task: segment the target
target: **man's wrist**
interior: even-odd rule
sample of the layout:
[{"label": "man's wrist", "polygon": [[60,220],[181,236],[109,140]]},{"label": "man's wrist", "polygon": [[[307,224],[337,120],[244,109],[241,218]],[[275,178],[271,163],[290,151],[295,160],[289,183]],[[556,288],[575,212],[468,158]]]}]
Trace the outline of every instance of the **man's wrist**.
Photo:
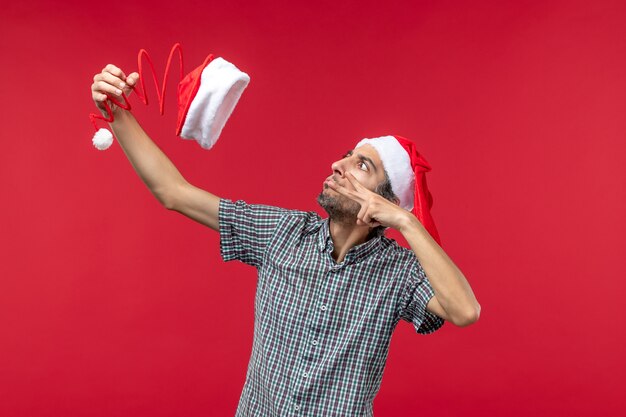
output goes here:
[{"label": "man's wrist", "polygon": [[398,229],[401,234],[403,234],[408,231],[412,229],[413,229],[419,225],[419,221],[412,213],[407,211],[400,223],[400,227]]},{"label": "man's wrist", "polygon": [[121,108],[117,105],[116,108],[112,109],[112,113],[114,121],[110,123],[113,124],[111,125],[118,124],[117,122],[122,122],[128,119],[131,114],[132,113],[128,110]]}]

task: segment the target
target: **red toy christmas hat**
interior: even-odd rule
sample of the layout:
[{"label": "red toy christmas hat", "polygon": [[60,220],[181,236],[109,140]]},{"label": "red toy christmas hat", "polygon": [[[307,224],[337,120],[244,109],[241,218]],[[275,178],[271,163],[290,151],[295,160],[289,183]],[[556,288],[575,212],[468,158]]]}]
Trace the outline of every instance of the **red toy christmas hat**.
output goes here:
[{"label": "red toy christmas hat", "polygon": [[[225,124],[250,80],[249,76],[227,61],[220,57],[214,59],[212,54],[208,56],[202,64],[183,78],[183,62],[181,45],[177,43],[172,48],[168,59],[161,89],[159,94],[159,85],[152,62],[147,52],[143,49],[138,52],[138,67],[139,77],[142,93],[135,88],[137,94],[144,104],[148,104],[143,74],[142,57],[146,57],[152,73],[160,105],[160,113],[164,114],[164,99],[168,75],[173,55],[178,50],[180,61],[180,74],[181,80],[178,86],[178,117],[176,135],[184,139],[195,139],[203,149],[210,149],[217,141]],[[90,119],[97,131],[93,139],[94,146],[101,150],[107,149],[112,143],[112,133],[106,129],[98,129],[94,119],[98,119],[113,122],[113,114],[107,102],[104,102],[109,118],[90,113]],[[125,103],[120,102],[113,97],[109,96],[109,100],[124,109],[130,110],[131,106],[125,94],[121,94]]]},{"label": "red toy christmas hat", "polygon": [[369,143],[378,153],[391,183],[393,192],[399,198],[401,207],[412,212],[418,219],[437,243],[441,246],[441,241],[430,211],[433,204],[433,198],[428,188],[425,173],[431,171],[431,166],[417,150],[413,142],[401,136],[395,135],[375,138],[365,138],[358,142],[354,149]]},{"label": "red toy christmas hat", "polygon": [[211,60],[207,65],[202,65],[185,77],[179,84],[178,88],[179,110],[176,135],[186,139],[195,139],[204,149],[209,149],[216,143],[225,124],[250,80],[247,74],[239,70],[236,66],[220,57]]}]

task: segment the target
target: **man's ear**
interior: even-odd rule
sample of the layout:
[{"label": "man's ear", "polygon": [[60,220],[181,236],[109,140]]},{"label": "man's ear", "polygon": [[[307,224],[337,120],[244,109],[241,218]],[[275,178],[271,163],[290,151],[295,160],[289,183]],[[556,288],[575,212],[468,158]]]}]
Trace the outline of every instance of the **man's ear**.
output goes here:
[{"label": "man's ear", "polygon": [[393,201],[394,203],[395,204],[399,206],[400,205],[400,201],[398,197],[395,197]]}]

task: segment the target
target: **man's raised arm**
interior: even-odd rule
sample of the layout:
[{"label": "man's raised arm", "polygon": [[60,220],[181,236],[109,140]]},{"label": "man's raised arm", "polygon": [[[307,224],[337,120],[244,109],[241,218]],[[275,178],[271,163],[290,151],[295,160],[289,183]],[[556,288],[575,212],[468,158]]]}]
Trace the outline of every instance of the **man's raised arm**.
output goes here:
[{"label": "man's raised arm", "polygon": [[[168,209],[176,211],[217,231],[219,227],[218,221],[219,197],[198,188],[187,182],[171,161],[150,138],[135,119],[131,112],[110,103],[114,118],[113,122],[109,124],[116,138],[134,169],[158,201]],[[136,73],[132,73],[128,77],[116,66],[109,64],[100,73],[95,75],[92,87],[92,97],[97,107],[104,116],[108,117],[104,104],[107,99],[107,94],[120,100],[122,89],[127,96],[132,92],[131,87],[135,86],[140,76]]]}]

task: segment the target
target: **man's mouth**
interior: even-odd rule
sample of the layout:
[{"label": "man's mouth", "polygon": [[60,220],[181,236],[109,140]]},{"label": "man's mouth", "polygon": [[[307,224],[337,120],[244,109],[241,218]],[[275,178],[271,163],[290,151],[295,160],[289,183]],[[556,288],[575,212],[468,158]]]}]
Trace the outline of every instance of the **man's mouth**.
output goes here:
[{"label": "man's mouth", "polygon": [[330,188],[330,184],[332,183],[337,184],[337,183],[332,177],[328,177],[324,182],[323,185],[325,189],[328,188]]}]

